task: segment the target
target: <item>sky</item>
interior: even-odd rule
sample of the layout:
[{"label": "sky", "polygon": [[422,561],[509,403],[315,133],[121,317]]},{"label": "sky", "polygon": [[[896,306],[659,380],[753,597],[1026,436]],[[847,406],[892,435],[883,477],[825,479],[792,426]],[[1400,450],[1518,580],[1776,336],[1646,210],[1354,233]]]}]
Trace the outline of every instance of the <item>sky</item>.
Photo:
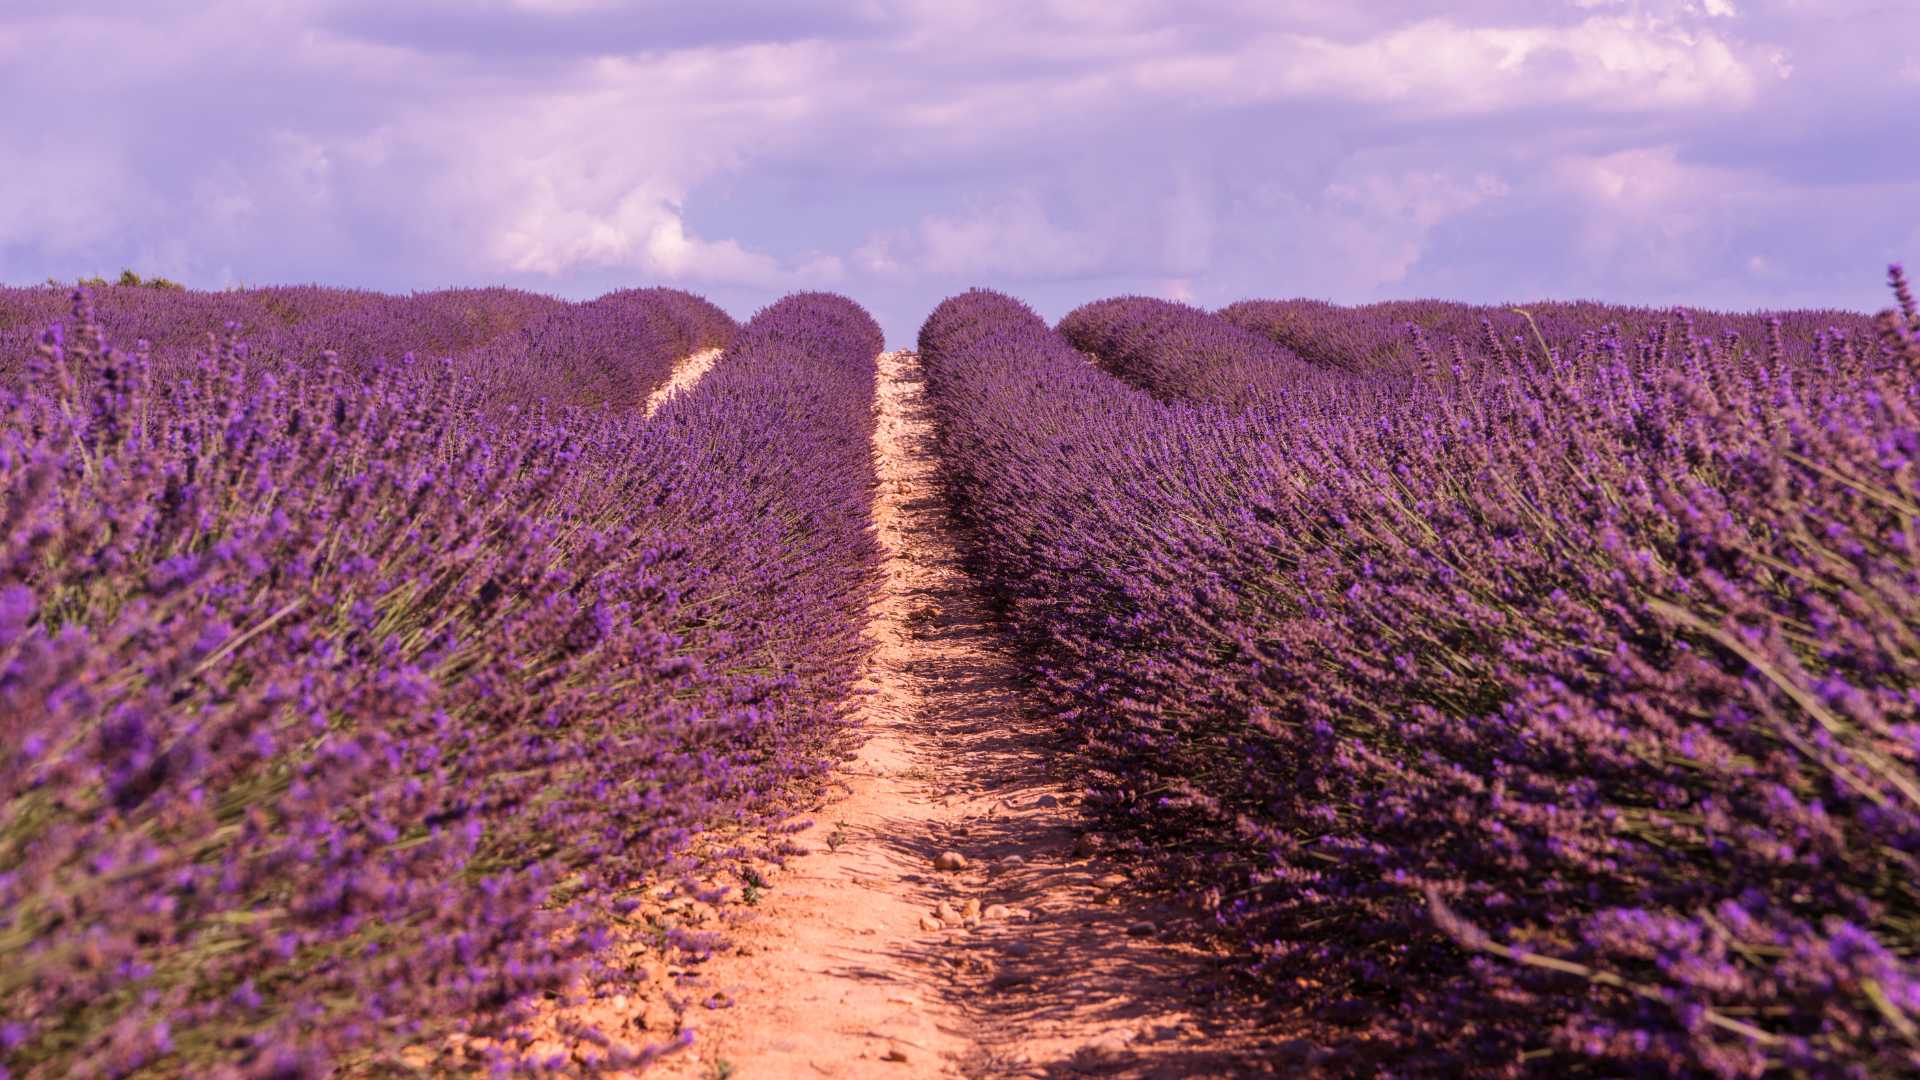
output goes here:
[{"label": "sky", "polygon": [[1920,257],[1920,5],[1912,0],[848,0],[91,0],[84,4],[0,1],[0,282],[21,284],[133,269],[202,287],[313,282],[393,290],[501,283],[581,300],[623,286],[669,284],[705,294],[742,318],[791,290],[832,289],[866,304],[896,346],[909,344],[938,300],[976,284],[1021,295],[1050,319],[1099,296],[1141,292],[1216,307],[1242,298],[1307,296],[1347,303],[1410,296],[1488,302],[1549,298],[1718,307],[1886,307],[1885,264]]}]

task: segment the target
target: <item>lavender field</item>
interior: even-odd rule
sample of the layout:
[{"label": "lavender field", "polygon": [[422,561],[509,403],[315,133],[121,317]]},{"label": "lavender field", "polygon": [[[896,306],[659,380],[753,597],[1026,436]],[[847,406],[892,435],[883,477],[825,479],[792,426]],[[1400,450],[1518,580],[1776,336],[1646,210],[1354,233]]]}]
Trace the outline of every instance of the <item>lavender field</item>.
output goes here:
[{"label": "lavender field", "polygon": [[[128,285],[0,291],[0,1078],[501,1075],[778,1075],[703,1056],[691,1018],[732,1009],[770,1027],[715,970],[785,942],[781,890],[865,835],[835,820],[835,788],[861,782],[886,604],[922,649],[910,662],[939,672],[942,607],[895,582],[917,550],[881,533],[897,497],[951,519],[962,588],[978,591],[1032,716],[1077,840],[1020,849],[1106,872],[1165,913],[1124,932],[1185,947],[1233,1029],[1233,1059],[1148,1057],[1142,1033],[1107,1062],[1109,1075],[1894,1077],[1920,1074],[1920,308],[1896,266],[1889,312],[1729,313],[1568,303],[1242,301],[1218,311],[1138,295],[1092,301],[1052,326],[1016,297],[975,289],[942,302],[918,333],[925,448],[897,436],[900,358],[859,303],[829,292],[793,293],[741,323],[694,293],[644,287],[575,303],[503,288],[388,294],[300,286],[199,293]],[[1014,887],[1031,856],[986,858],[985,814],[861,888],[876,894],[987,873],[887,940],[1045,929],[1046,894]],[[999,1058],[940,1059],[901,1037],[845,1075],[1003,1075]],[[976,973],[992,992],[1041,998],[1028,943]],[[921,453],[933,479],[908,492],[890,455]],[[894,959],[929,999],[947,968]],[[687,358],[718,348],[712,370],[669,388]],[[926,676],[953,699],[972,694],[964,672]],[[773,978],[747,988],[774,1002],[801,989]],[[909,732],[958,721],[930,709],[902,721]]]},{"label": "lavender field", "polygon": [[1271,1005],[1331,1045],[1352,1074],[1904,1075],[1920,1068],[1920,729],[1915,722],[1920,344],[1914,299],[1896,267],[1898,310],[1869,321],[1825,312],[1727,318],[1567,304],[1510,316],[1450,305],[1238,304],[1218,316],[1152,298],[1106,300],[1071,312],[1055,333],[1016,299],[981,291],[947,300],[921,332],[958,501],[1046,696],[1075,738],[1093,798],[1139,860],[1171,888],[1198,888]]},{"label": "lavender field", "polygon": [[[0,1071],[19,1076],[328,1075],[433,1037],[454,1020],[505,1031],[536,993],[593,971],[597,948],[646,884],[690,879],[689,838],[707,826],[770,821],[835,758],[876,555],[865,533],[874,324],[849,300],[822,294],[793,295],[741,326],[688,293],[647,289],[566,306],[511,293],[383,298],[287,289],[235,296],[130,296],[113,289],[8,356],[0,462],[6,492],[0,589],[0,941],[4,942]],[[720,368],[648,421],[631,407],[688,350],[725,344]],[[237,331],[210,347],[191,344],[211,315],[263,328],[257,349]],[[657,1048],[608,1052],[604,1065],[629,1065]],[[9,297],[32,318],[44,295]]]}]

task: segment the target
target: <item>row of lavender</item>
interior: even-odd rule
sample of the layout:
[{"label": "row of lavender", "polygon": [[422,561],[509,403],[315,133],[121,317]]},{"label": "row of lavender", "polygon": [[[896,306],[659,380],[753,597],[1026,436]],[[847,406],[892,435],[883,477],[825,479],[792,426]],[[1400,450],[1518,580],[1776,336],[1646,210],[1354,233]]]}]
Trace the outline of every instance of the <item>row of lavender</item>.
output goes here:
[{"label": "row of lavender", "polygon": [[[456,289],[402,296],[317,286],[270,287],[220,292],[171,292],[124,285],[89,289],[95,318],[113,340],[130,349],[138,340],[147,342],[155,362],[165,368],[184,363],[235,327],[256,356],[271,355],[292,363],[312,360],[324,350],[336,351],[349,365],[410,352],[423,356],[459,355],[574,307],[557,299],[509,289]],[[68,316],[71,293],[55,287],[0,288],[0,377],[16,377],[33,357],[45,327]]]},{"label": "row of lavender", "polygon": [[1241,408],[1255,407],[1281,387],[1294,396],[1340,385],[1344,380],[1332,378],[1284,345],[1189,305],[1139,296],[1126,296],[1089,303],[1069,313],[1057,327],[1066,340],[1117,376],[1161,398]]},{"label": "row of lavender", "polygon": [[1205,360],[1155,353],[1153,341],[1192,342],[1193,330],[1120,332],[1133,354],[1110,361],[1167,400],[1111,377],[1012,298],[975,291],[942,304],[920,335],[951,481],[992,587],[1005,599],[1048,701],[1077,733],[1092,795],[1139,858],[1170,883],[1201,882],[1225,933],[1291,1025],[1338,1056],[1330,1068],[1409,1075],[1568,1073],[1909,1075],[1920,1065],[1920,317],[1902,285],[1901,308],[1865,346],[1746,351],[1656,327],[1644,348],[1605,334],[1531,360],[1464,350],[1471,392],[1408,391],[1406,371],[1347,376],[1350,408],[1316,393],[1275,395],[1245,411],[1176,388],[1205,380]]},{"label": "row of lavender", "polygon": [[[124,347],[144,340],[161,372],[168,374],[233,330],[242,337],[252,358],[299,366],[329,353],[356,373],[382,358],[459,356],[465,369],[509,400],[546,399],[556,405],[637,405],[668,378],[675,360],[694,352],[725,345],[736,329],[730,317],[702,297],[665,288],[620,290],[578,305],[511,289],[454,289],[400,296],[357,290],[302,286],[261,288],[218,293],[170,293],[135,287],[111,287],[94,294],[96,319]],[[44,327],[64,313],[65,295],[52,288],[0,289],[0,381],[25,369]]]},{"label": "row of lavender", "polygon": [[[648,421],[629,408],[498,409],[530,387],[568,387],[566,371],[530,370],[685,306],[670,296],[628,298],[666,311],[609,313],[605,304],[536,316],[565,347],[548,356],[535,333],[518,359],[291,362],[235,343],[178,366],[111,348],[82,314],[0,393],[0,1075],[121,1076],[139,1072],[286,1077],[367,1070],[456,1026],[513,1040],[534,995],[598,975],[603,943],[634,915],[640,886],[694,880],[690,840],[710,824],[778,823],[842,748],[845,708],[879,556],[867,531],[876,325],[851,301],[813,293],[782,300],[746,324],[715,371]],[[627,403],[675,358],[664,343],[638,341],[630,387],[592,395]],[[659,1049],[606,1042],[605,1063],[630,1064]],[[391,340],[426,333],[394,312]]]},{"label": "row of lavender", "polygon": [[1567,353],[1600,347],[1603,337],[1629,343],[1650,339],[1670,350],[1685,347],[1685,338],[1707,338],[1726,349],[1771,347],[1801,358],[1823,353],[1871,349],[1878,333],[1870,318],[1854,312],[1812,309],[1746,314],[1609,305],[1587,302],[1551,302],[1486,306],[1431,300],[1388,301],[1347,308],[1315,300],[1257,301],[1236,302],[1218,313],[1223,323],[1274,342],[1302,360],[1329,369],[1372,372],[1399,370],[1431,378],[1475,358],[1503,365],[1544,347]]},{"label": "row of lavender", "polygon": [[[1615,346],[1667,365],[1693,341],[1704,338],[1712,351],[1766,350],[1773,358],[1854,365],[1879,351],[1879,333],[1870,318],[1849,311],[1809,310],[1747,314],[1652,309],[1581,302],[1504,307],[1421,300],[1344,307],[1314,300],[1242,301],[1214,313],[1186,304],[1142,296],[1123,296],[1082,305],[1063,318],[1057,329],[1067,340],[1114,374],[1162,399],[1235,408],[1257,407],[1277,394],[1298,402],[1311,397],[1343,410],[1352,410],[1351,394],[1402,394],[1472,382],[1543,355],[1590,353]],[[1364,373],[1365,380],[1339,378]]]}]

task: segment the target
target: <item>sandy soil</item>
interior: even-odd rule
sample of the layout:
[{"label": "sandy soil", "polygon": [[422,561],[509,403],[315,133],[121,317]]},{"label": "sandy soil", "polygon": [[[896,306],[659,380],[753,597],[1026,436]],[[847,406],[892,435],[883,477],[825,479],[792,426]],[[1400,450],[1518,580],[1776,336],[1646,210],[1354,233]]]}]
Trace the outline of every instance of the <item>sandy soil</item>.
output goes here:
[{"label": "sandy soil", "polygon": [[[861,720],[871,737],[843,773],[844,795],[816,812],[813,826],[794,838],[810,852],[771,873],[765,895],[729,929],[737,947],[702,964],[697,981],[730,1006],[686,1013],[695,1045],[649,1074],[672,1077],[1207,1076],[1265,1075],[1268,1070],[1241,1025],[1205,1003],[1209,958],[1177,943],[1184,915],[1135,894],[1124,872],[1103,862],[1073,793],[1049,769],[1052,742],[1019,690],[1017,660],[1008,654],[986,604],[960,568],[959,539],[938,495],[930,426],[915,354],[881,356],[876,455],[881,480],[874,521],[888,557]],[[965,868],[942,870],[939,858],[960,855]]]},{"label": "sandy soil", "polygon": [[677,364],[668,381],[650,395],[644,406],[645,415],[651,417],[672,396],[693,386],[713,365],[725,350],[715,348],[692,354]]}]

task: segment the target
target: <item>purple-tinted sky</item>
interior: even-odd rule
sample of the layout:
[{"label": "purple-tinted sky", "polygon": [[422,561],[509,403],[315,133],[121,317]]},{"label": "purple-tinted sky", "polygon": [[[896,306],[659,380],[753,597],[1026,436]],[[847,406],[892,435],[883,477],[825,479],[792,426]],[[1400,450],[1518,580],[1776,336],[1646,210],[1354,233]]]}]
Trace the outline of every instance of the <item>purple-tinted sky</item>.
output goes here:
[{"label": "purple-tinted sky", "polygon": [[1917,0],[844,0],[137,0],[62,4],[0,1],[0,282],[136,269],[201,286],[310,281],[398,289],[501,282],[577,298],[628,284],[677,283],[743,314],[795,288],[833,288],[863,301],[903,345],[938,299],[975,283],[1016,292],[1051,316],[1094,296],[1144,291],[1214,306],[1248,296],[1313,296],[1348,302],[1408,295],[1491,301],[1551,297],[1720,306],[1884,307],[1883,264],[1920,255],[1920,10]]}]

